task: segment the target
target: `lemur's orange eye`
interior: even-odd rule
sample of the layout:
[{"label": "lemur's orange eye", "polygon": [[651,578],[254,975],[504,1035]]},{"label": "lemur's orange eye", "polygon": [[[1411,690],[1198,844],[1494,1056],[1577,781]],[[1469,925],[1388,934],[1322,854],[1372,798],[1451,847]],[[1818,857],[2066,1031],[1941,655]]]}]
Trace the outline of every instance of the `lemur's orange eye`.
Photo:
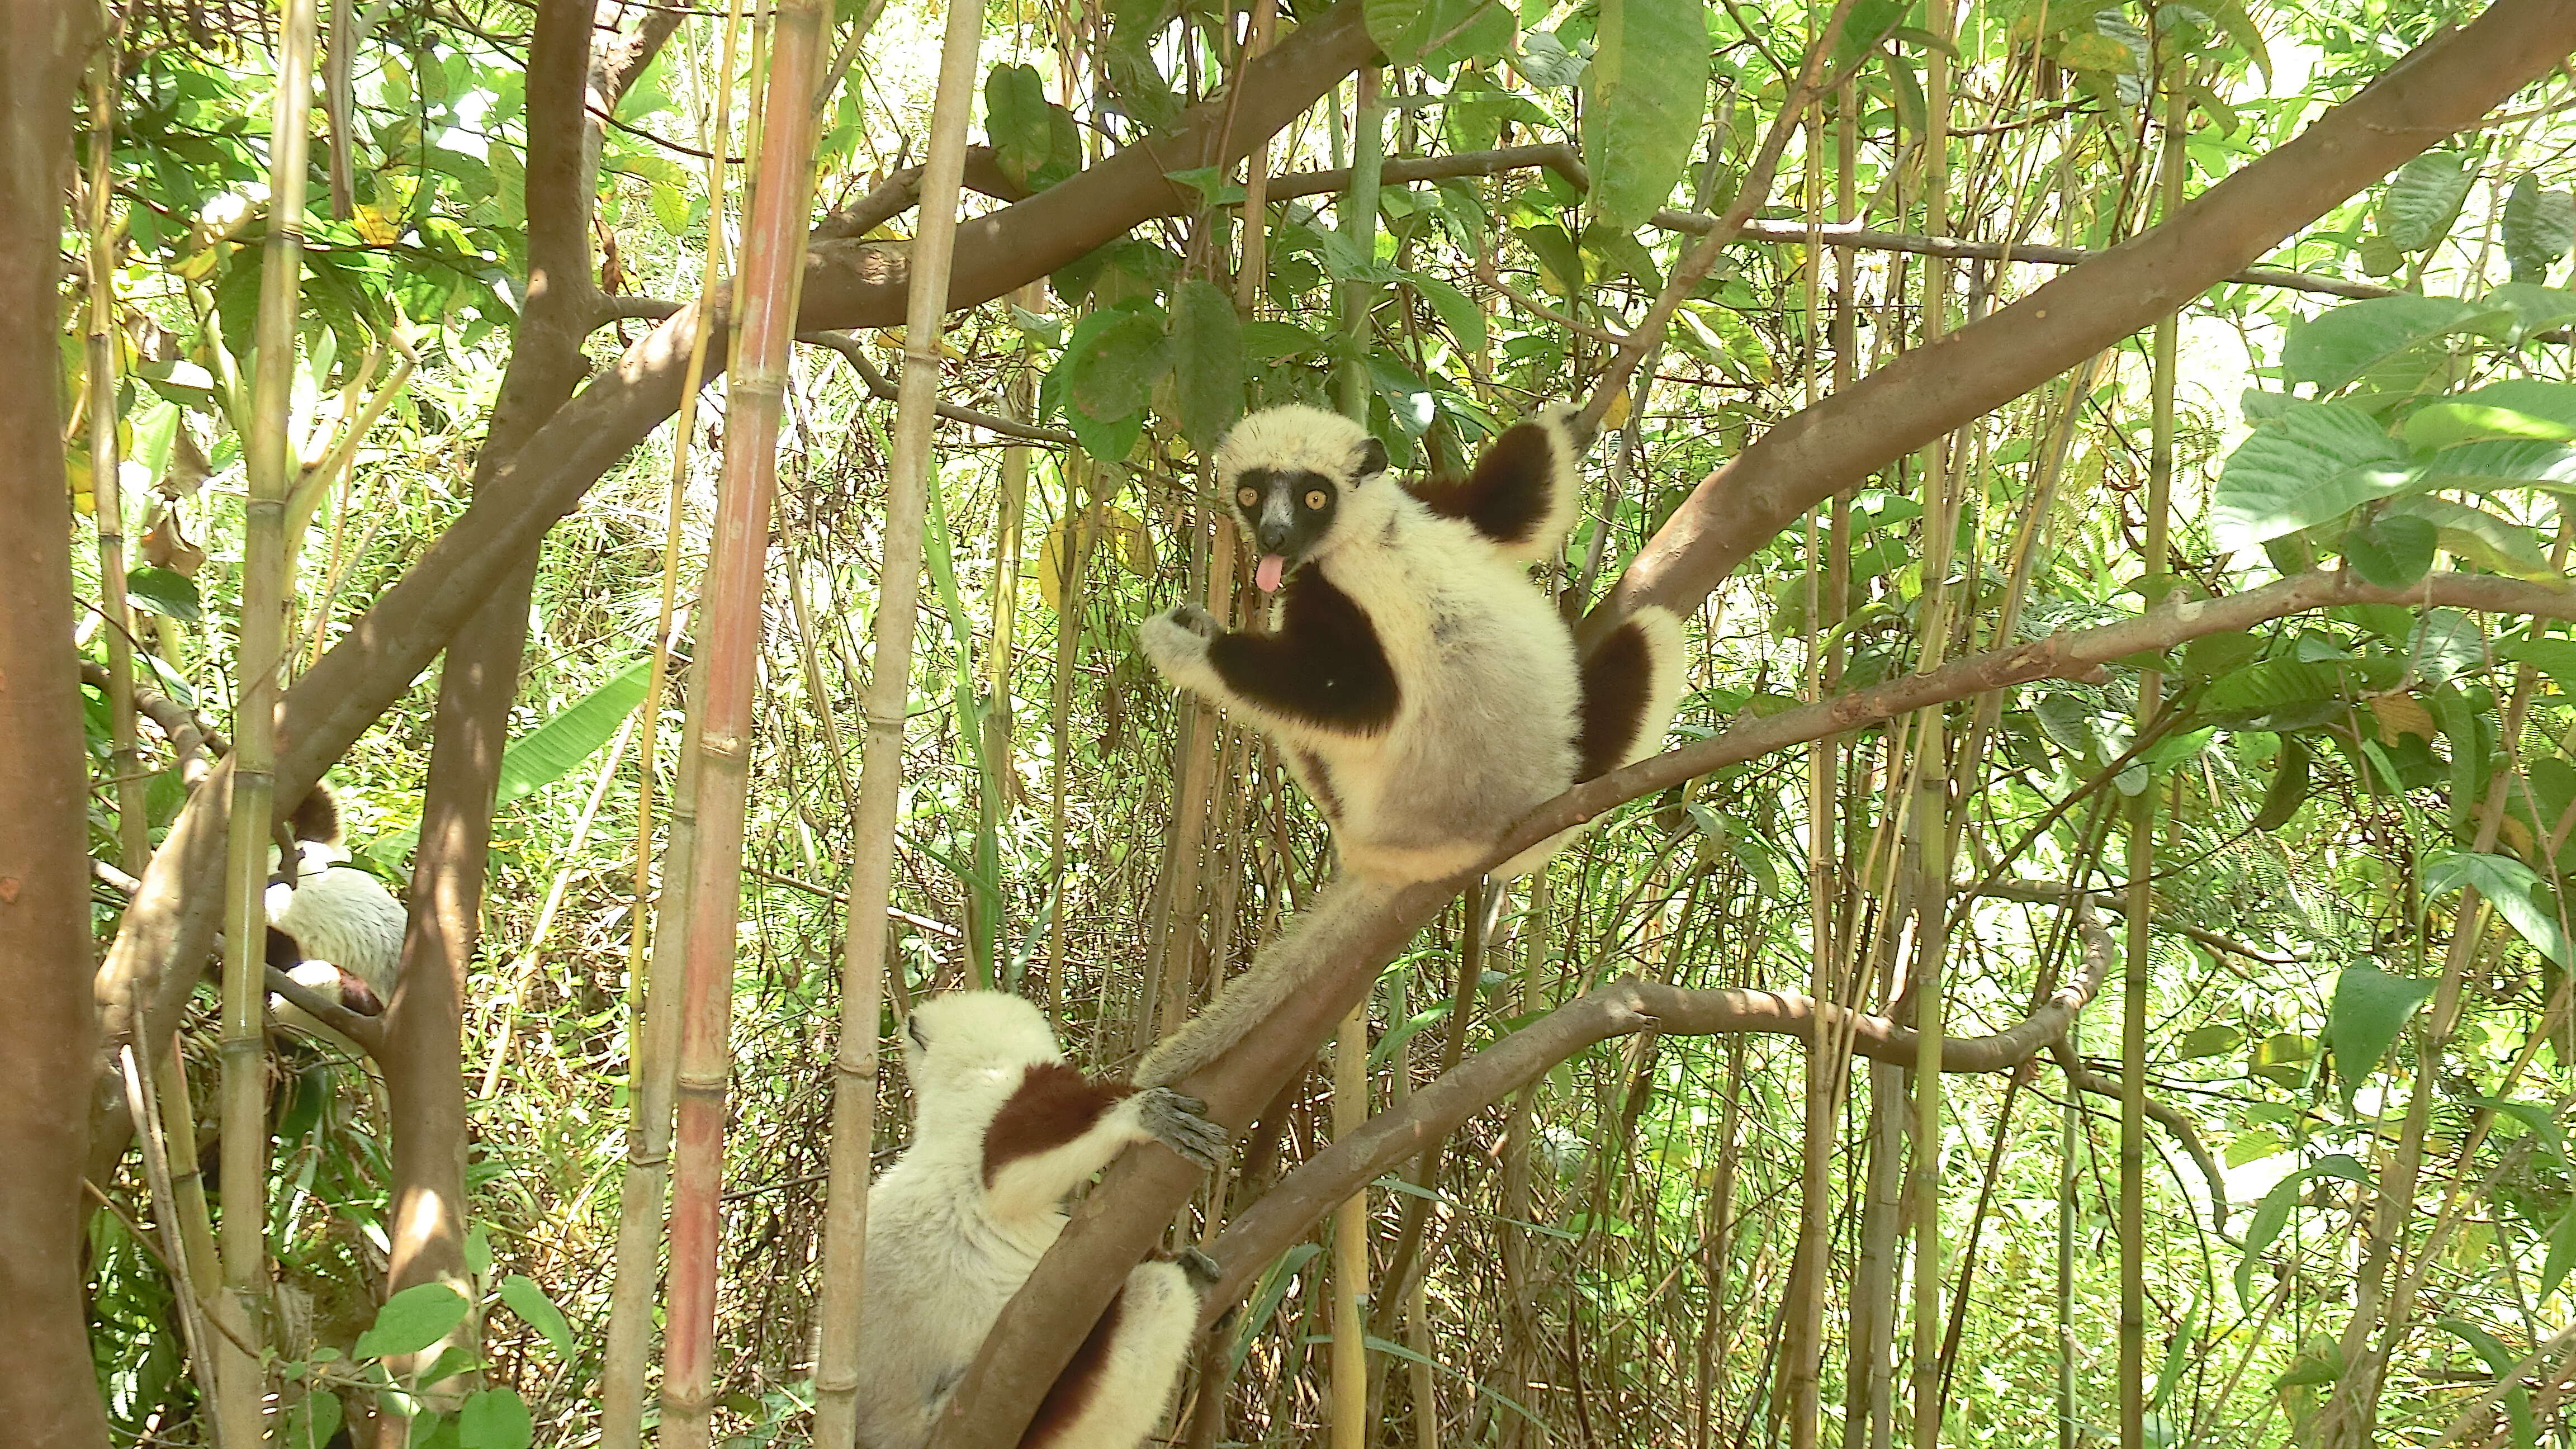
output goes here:
[{"label": "lemur's orange eye", "polygon": [[1325,507],[1328,501],[1328,496],[1323,490],[1315,489],[1307,492],[1304,498],[1305,505],[1308,509],[1319,511]]},{"label": "lemur's orange eye", "polygon": [[1251,487],[1244,487],[1238,491],[1237,498],[1238,505],[1247,510],[1256,508],[1260,501],[1259,491]]}]

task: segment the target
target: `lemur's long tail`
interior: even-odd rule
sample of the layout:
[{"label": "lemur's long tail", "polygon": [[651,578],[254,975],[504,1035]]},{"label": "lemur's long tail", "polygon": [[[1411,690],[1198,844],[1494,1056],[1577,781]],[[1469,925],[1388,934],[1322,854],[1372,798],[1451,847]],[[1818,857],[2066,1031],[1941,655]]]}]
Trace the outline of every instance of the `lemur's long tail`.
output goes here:
[{"label": "lemur's long tail", "polygon": [[1322,972],[1360,948],[1353,925],[1373,905],[1395,892],[1395,885],[1345,871],[1337,873],[1307,910],[1295,918],[1283,933],[1256,953],[1251,967],[1221,989],[1213,1001],[1179,1031],[1155,1044],[1132,1075],[1138,1087],[1165,1086],[1187,1077],[1224,1054]]},{"label": "lemur's long tail", "polygon": [[1660,751],[1681,694],[1684,638],[1679,618],[1658,605],[1638,607],[1598,641],[1581,661],[1578,784]]}]

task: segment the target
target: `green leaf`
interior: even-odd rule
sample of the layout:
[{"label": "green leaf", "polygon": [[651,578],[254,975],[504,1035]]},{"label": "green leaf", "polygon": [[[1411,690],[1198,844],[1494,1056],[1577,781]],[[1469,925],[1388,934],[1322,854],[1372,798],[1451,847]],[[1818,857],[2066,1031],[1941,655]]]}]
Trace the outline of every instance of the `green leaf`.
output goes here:
[{"label": "green leaf", "polygon": [[1430,16],[1435,7],[1432,0],[1363,0],[1362,17],[1367,33],[1391,61],[1399,65],[1410,65],[1418,56],[1425,41]]},{"label": "green leaf", "polygon": [[2539,283],[2550,267],[2567,254],[2572,243],[2576,243],[2576,196],[2566,191],[2542,191],[2533,173],[2525,172],[2514,181],[2502,214],[2502,239],[2514,283]]},{"label": "green leaf", "polygon": [[2408,1017],[2432,995],[2433,983],[2393,974],[2365,960],[2345,967],[2339,976],[2328,1016],[2327,1036],[2332,1070],[2341,1087],[2348,1108],[2360,1083],[2379,1067]]},{"label": "green leaf", "polygon": [[297,1399],[287,1414],[283,1433],[278,1441],[283,1449],[326,1449],[342,1427],[344,1413],[337,1395],[327,1391],[311,1391]]},{"label": "green leaf", "polygon": [[2223,1024],[2213,1024],[2197,1028],[2184,1034],[2175,1045],[2176,1060],[2193,1060],[2231,1053],[2242,1042],[2242,1034],[2237,1028]]},{"label": "green leaf", "polygon": [[1476,0],[1454,19],[1451,13],[1459,8],[1458,0],[1450,0],[1440,11],[1444,24],[1433,31],[1430,50],[1422,60],[1426,68],[1441,71],[1462,62],[1489,60],[1509,55],[1518,33],[1517,18],[1511,6],[1499,0]]},{"label": "green leaf", "polygon": [[1211,456],[1219,440],[1243,412],[1246,351],[1241,325],[1231,299],[1221,289],[1203,278],[1194,278],[1178,287],[1171,298],[1168,346],[1174,376],[1177,423],[1201,457]]},{"label": "green leaf", "polygon": [[352,1351],[357,1358],[380,1359],[418,1353],[440,1340],[464,1320],[470,1304],[455,1288],[441,1283],[424,1283],[403,1290],[389,1299],[379,1311],[373,1326],[359,1337]]},{"label": "green leaf", "polygon": [[2389,184],[2381,212],[2380,231],[2404,251],[2422,251],[2433,245],[2448,229],[2474,181],[2475,172],[2465,156],[2457,152],[2431,150],[2404,164]]},{"label": "green leaf", "polygon": [[1167,365],[1160,318],[1145,310],[1114,309],[1088,317],[1069,342],[1059,366],[1065,370],[1064,396],[1068,413],[1096,422],[1107,422],[1142,413],[1152,385]]},{"label": "green leaf", "polygon": [[512,1274],[502,1280],[498,1289],[499,1297],[520,1319],[538,1330],[559,1357],[570,1362],[577,1346],[569,1325],[561,1312],[533,1280],[523,1275]]},{"label": "green leaf", "polygon": [[[2435,1326],[2466,1342],[2491,1372],[2500,1378],[2515,1369],[2518,1355],[2485,1329],[2459,1318],[2444,1317],[2434,1320]],[[2539,1440],[2526,1386],[2518,1384],[2501,1398],[2516,1449],[2534,1449]]]},{"label": "green leaf", "polygon": [[2576,1269],[2576,1204],[2571,1204],[2550,1233],[2549,1247],[2539,1279],[2538,1292],[2545,1297],[2555,1293],[2572,1269]]},{"label": "green leaf", "polygon": [[2335,1177],[2367,1187],[2372,1182],[2364,1166],[2348,1154],[2335,1153],[2283,1177],[2272,1187],[2250,1217],[2244,1237],[2244,1256],[2235,1273],[2235,1284],[2241,1301],[2250,1309],[2253,1303],[2252,1274],[2257,1261],[2279,1235],[2308,1180],[2320,1177]]},{"label": "green leaf", "polygon": [[1329,346],[1325,339],[1293,323],[1275,320],[1256,320],[1242,324],[1241,334],[1246,352],[1254,361],[1269,363],[1292,357],[1319,354]]},{"label": "green leaf", "polygon": [[2381,588],[2404,588],[2422,578],[2432,565],[2439,537],[2433,523],[2416,516],[2386,513],[2357,521],[2342,540],[2341,551],[2348,565],[2365,581]]},{"label": "green leaf", "polygon": [[[2474,441],[2507,440],[2558,441],[2576,439],[2576,385],[2512,379],[2423,406],[2408,416],[2401,431],[2407,444],[2421,453]],[[2576,294],[2561,293],[2571,305],[2576,307]]]},{"label": "green leaf", "polygon": [[2529,944],[2562,968],[2572,965],[2569,943],[2554,914],[2535,903],[2532,890],[2543,882],[2537,872],[2516,858],[2488,853],[2458,852],[2434,859],[2424,869],[2424,890],[2433,898],[2467,886],[2477,889]]},{"label": "green leaf", "polygon": [[1550,32],[1532,31],[1523,36],[1521,53],[1514,57],[1514,67],[1531,85],[1540,89],[1559,89],[1574,85],[1580,80],[1588,63],[1571,52],[1563,42]]},{"label": "green leaf", "polygon": [[153,566],[132,569],[127,575],[126,586],[129,601],[137,608],[187,622],[196,622],[203,618],[202,597],[192,580],[171,570]]},{"label": "green leaf", "polygon": [[2212,496],[2210,530],[2219,547],[2236,550],[2339,517],[2361,503],[2396,492],[2410,481],[2397,445],[2370,415],[2348,404],[2289,401],[2276,417],[2263,421],[2228,458]]},{"label": "green leaf", "polygon": [[534,1441],[533,1419],[527,1406],[516,1392],[502,1387],[478,1391],[468,1396],[459,1410],[457,1422],[460,1449],[530,1449]]},{"label": "green leaf", "polygon": [[1584,152],[1593,180],[1591,200],[1599,224],[1616,231],[1632,231],[1668,202],[1688,165],[1708,100],[1709,50],[1702,8],[1695,0],[1602,0],[1591,67],[1585,78],[1587,106],[1583,119]]},{"label": "green leaf", "polygon": [[1080,163],[1079,137],[1071,114],[1046,100],[1042,78],[1034,67],[1025,64],[995,65],[985,83],[987,135],[1002,173],[1034,192],[1070,176]]},{"label": "green leaf", "polygon": [[2499,646],[2497,654],[2505,660],[2530,664],[2555,681],[2561,694],[2576,695],[2576,640],[2557,638],[2536,638],[2513,641]]},{"label": "green leaf", "polygon": [[2273,775],[2259,808],[2249,822],[2251,829],[2267,832],[2277,831],[2289,822],[2310,796],[2309,781],[2313,752],[2305,740],[2297,735],[2280,735],[2280,748]]},{"label": "green leaf", "polygon": [[2576,484],[2576,446],[2553,442],[2518,440],[2492,440],[2460,444],[2434,453],[2415,470],[2422,487],[2482,489],[2516,485],[2541,485],[2561,489]]},{"label": "green leaf", "polygon": [[2401,518],[2418,518],[2435,530],[2438,546],[2484,570],[2521,578],[2542,579],[2557,576],[2531,529],[2478,508],[2431,495],[2394,498],[2382,507],[2379,522],[2383,527]]},{"label": "green leaf", "polygon": [[[2576,319],[2576,293],[2527,281],[2516,280],[2502,284],[2490,290],[2480,301],[2480,306],[2505,308],[2515,313],[2514,341],[2527,341],[2534,335]],[[2544,383],[2537,386],[2564,386]]]},{"label": "green leaf", "polygon": [[1455,286],[1442,279],[1418,272],[1407,272],[1403,274],[1404,283],[1428,302],[1462,350],[1481,353],[1487,347],[1487,326],[1481,309]]},{"label": "green leaf", "polygon": [[[642,700],[650,679],[650,656],[633,661],[618,674],[505,747],[500,769],[495,811],[524,798],[559,779],[610,741]],[[366,854],[388,865],[399,865],[417,846],[420,827],[416,824],[384,833],[366,846]]]},{"label": "green leaf", "polygon": [[2401,351],[2458,331],[2492,324],[2509,313],[2458,300],[2404,293],[2343,304],[2313,318],[2293,323],[2281,352],[2281,367],[2288,380],[2313,383],[2320,394],[2336,392]]}]

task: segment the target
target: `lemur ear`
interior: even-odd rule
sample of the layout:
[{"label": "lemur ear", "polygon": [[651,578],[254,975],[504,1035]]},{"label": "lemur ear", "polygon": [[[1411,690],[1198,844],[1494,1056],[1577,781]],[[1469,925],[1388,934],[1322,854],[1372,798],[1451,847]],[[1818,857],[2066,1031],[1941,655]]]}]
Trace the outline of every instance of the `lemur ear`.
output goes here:
[{"label": "lemur ear", "polygon": [[1388,457],[1383,443],[1372,435],[1363,439],[1354,482],[1360,482],[1386,471],[1388,467]]}]

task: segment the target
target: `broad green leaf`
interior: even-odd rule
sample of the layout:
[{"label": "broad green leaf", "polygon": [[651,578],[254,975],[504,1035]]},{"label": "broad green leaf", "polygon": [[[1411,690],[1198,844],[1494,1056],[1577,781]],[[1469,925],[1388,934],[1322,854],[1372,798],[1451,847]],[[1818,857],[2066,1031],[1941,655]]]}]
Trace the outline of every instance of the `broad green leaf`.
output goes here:
[{"label": "broad green leaf", "polygon": [[2502,213],[2502,239],[2514,283],[2539,283],[2576,240],[2576,197],[2564,190],[2542,191],[2533,173],[2525,172],[2515,180]]},{"label": "broad green leaf", "polygon": [[2275,418],[2264,421],[2226,460],[2212,497],[2210,532],[2222,548],[2236,550],[2339,517],[2362,503],[2394,493],[2409,484],[2409,473],[2399,464],[2400,448],[2370,415],[2348,404],[2290,401]]},{"label": "broad green leaf", "polygon": [[[1141,413],[1151,388],[1167,365],[1161,319],[1145,309],[1115,309],[1088,317],[1070,341],[1059,365],[1065,372],[1064,395],[1068,412],[1093,422],[1108,422]],[[1090,324],[1101,317],[1107,319],[1095,328]]]},{"label": "broad green leaf", "polygon": [[2560,694],[2576,695],[2576,640],[2560,638],[2535,638],[2515,641],[2498,646],[2497,654],[2505,660],[2530,664],[2557,683]]},{"label": "broad green leaf", "polygon": [[516,801],[557,780],[609,742],[640,703],[649,684],[650,657],[638,659],[550,719],[508,744],[500,768],[496,809]]},{"label": "broad green leaf", "polygon": [[1519,28],[1514,10],[1504,0],[1446,0],[1439,12],[1440,21],[1430,37],[1423,61],[1425,68],[1439,73],[1459,63],[1494,59],[1510,55]]},{"label": "broad green leaf", "polygon": [[1912,6],[1911,0],[1856,0],[1847,14],[1835,50],[1832,67],[1837,71],[1849,69],[1865,52],[1875,47],[1905,19]]},{"label": "broad green leaf", "polygon": [[468,1396],[459,1410],[457,1422],[460,1449],[530,1449],[534,1441],[533,1419],[527,1406],[515,1391],[504,1388],[480,1390]]},{"label": "broad green leaf", "polygon": [[2549,1248],[2540,1275],[2538,1291],[2544,1297],[2555,1293],[2572,1269],[2576,1269],[2576,1204],[2570,1204],[2549,1235]]},{"label": "broad green leaf", "polygon": [[2529,944],[2563,969],[2571,964],[2570,945],[2553,912],[2544,909],[2534,901],[2533,888],[2543,883],[2537,872],[2516,858],[2488,853],[2458,852],[2434,859],[2424,868],[2424,888],[2428,896],[2439,896],[2464,887],[2475,887]]},{"label": "broad green leaf", "polygon": [[2557,1161],[2563,1164],[2567,1159],[2564,1135],[2550,1107],[2539,1103],[2473,1096],[2459,1099],[2465,1105],[2491,1111],[2518,1123]]},{"label": "broad green leaf", "polygon": [[2389,973],[2369,961],[2357,961],[2340,972],[2328,1017],[2327,1033],[2331,1066],[2349,1107],[2358,1085],[2382,1062],[2408,1017],[2433,993],[2433,983]]},{"label": "broad green leaf", "polygon": [[1207,457],[1243,411],[1246,364],[1246,350],[1240,322],[1231,299],[1213,283],[1195,277],[1173,292],[1167,342],[1174,376],[1177,423],[1200,456]]},{"label": "broad green leaf", "polygon": [[2460,152],[2432,151],[2421,154],[2401,167],[2389,184],[2382,208],[2380,231],[2404,251],[2422,251],[2433,245],[2449,228],[2476,177],[2474,169]]},{"label": "broad green leaf", "polygon": [[2576,446],[2557,442],[2518,440],[2491,440],[2466,443],[2443,449],[2423,460],[2415,470],[2421,487],[2483,489],[2521,485],[2541,486],[2560,491],[2576,485]]},{"label": "broad green leaf", "polygon": [[1514,59],[1514,67],[1531,85],[1540,89],[1559,89],[1574,85],[1581,79],[1588,62],[1576,55],[1556,36],[1550,32],[1533,30],[1526,33],[1521,42],[1521,51]]},{"label": "broad green leaf", "polygon": [[342,1427],[344,1412],[338,1396],[331,1392],[317,1390],[303,1394],[288,1411],[280,1443],[283,1449],[327,1449]]},{"label": "broad green leaf", "polygon": [[1291,357],[1319,354],[1328,348],[1326,340],[1293,323],[1274,320],[1256,320],[1242,324],[1241,335],[1246,353],[1254,360],[1267,363]]},{"label": "broad green leaf", "polygon": [[1686,169],[1705,111],[1709,88],[1709,50],[1701,6],[1694,0],[1602,0],[1592,64],[1585,78],[1587,106],[1583,119],[1584,152],[1593,180],[1591,199],[1597,221],[1612,230],[1632,232],[1667,202]]},{"label": "broad green leaf", "polygon": [[[2423,406],[2408,416],[2401,431],[2407,444],[2418,451],[2431,451],[2473,441],[2508,440],[2557,441],[2576,439],[2576,385],[2520,380],[2492,385]],[[2576,294],[2563,294],[2576,304]]]},{"label": "broad green leaf", "polygon": [[2460,331],[2493,324],[2510,313],[2454,299],[2404,293],[2346,303],[2305,321],[2293,323],[2281,352],[2281,365],[2287,379],[2314,384],[2320,394],[2335,393],[2402,350]]},{"label": "broad green leaf", "polygon": [[498,1288],[499,1297],[519,1318],[539,1331],[560,1358],[571,1362],[577,1345],[569,1325],[561,1312],[533,1280],[523,1275],[513,1274],[503,1279]]},{"label": "broad green leaf", "polygon": [[2322,700],[2349,698],[2369,683],[2365,671],[2348,662],[2271,659],[2246,666],[2214,680],[2202,697],[2202,709],[2211,716],[2222,718],[2258,715]]},{"label": "broad green leaf", "polygon": [[1442,279],[1418,272],[1403,273],[1405,284],[1428,302],[1461,348],[1470,352],[1482,353],[1487,345],[1487,326],[1481,309],[1455,286]]},{"label": "broad green leaf", "polygon": [[2372,1179],[2362,1164],[2348,1154],[2335,1153],[2283,1177],[2265,1196],[2248,1221],[2244,1239],[2244,1256],[2235,1273],[2235,1284],[2241,1300],[2249,1309],[2253,1305],[2252,1275],[2256,1263],[2280,1233],[2309,1180],[2321,1177],[2336,1177],[2368,1188]]},{"label": "broad green leaf", "polygon": [[1024,64],[996,65],[988,75],[985,86],[987,132],[997,164],[1006,176],[1035,192],[1069,177],[1080,163],[1079,136],[1070,113],[1046,100],[1042,79],[1034,67]]},{"label": "broad green leaf", "polygon": [[2437,529],[2429,521],[2409,515],[2385,513],[2356,522],[2343,538],[2340,549],[2347,564],[2367,583],[2384,588],[2403,588],[2421,579],[2433,563],[2438,541]]},{"label": "broad green leaf", "polygon": [[446,1284],[425,1282],[395,1293],[379,1311],[373,1326],[359,1337],[351,1352],[361,1359],[378,1359],[418,1353],[440,1340],[464,1320],[469,1304],[462,1294]]},{"label": "broad green leaf", "polygon": [[203,616],[201,595],[191,579],[165,568],[146,566],[132,570],[127,574],[126,587],[130,603],[137,608],[187,622],[198,622]]},{"label": "broad green leaf", "polygon": [[2418,518],[2435,530],[2439,546],[2480,568],[2510,576],[2533,579],[2556,577],[2535,535],[2529,528],[2472,506],[2429,495],[2394,498],[2382,507],[2379,522],[2383,527],[2400,518]]},{"label": "broad green leaf", "polygon": [[2235,1027],[2223,1024],[2213,1024],[2197,1028],[2184,1034],[2175,1044],[2175,1059],[2191,1060],[2227,1054],[2235,1050],[2242,1040],[2242,1032]]},{"label": "broad green leaf", "polygon": [[2223,32],[2243,51],[2268,88],[2272,74],[2263,34],[2248,10],[2245,0],[2217,0],[2200,7],[2214,18]]},{"label": "broad green leaf", "polygon": [[1363,0],[1362,17],[1367,33],[1391,61],[1399,65],[1409,65],[1418,57],[1426,39],[1431,16],[1436,9],[1435,0]]},{"label": "broad green leaf", "polygon": [[[2481,306],[2506,308],[2515,315],[2514,341],[2524,341],[2539,333],[2576,319],[2576,293],[2527,281],[2516,280],[2502,284],[2490,290],[2480,301]],[[2565,386],[2561,384],[2535,383],[2536,386]]]}]

